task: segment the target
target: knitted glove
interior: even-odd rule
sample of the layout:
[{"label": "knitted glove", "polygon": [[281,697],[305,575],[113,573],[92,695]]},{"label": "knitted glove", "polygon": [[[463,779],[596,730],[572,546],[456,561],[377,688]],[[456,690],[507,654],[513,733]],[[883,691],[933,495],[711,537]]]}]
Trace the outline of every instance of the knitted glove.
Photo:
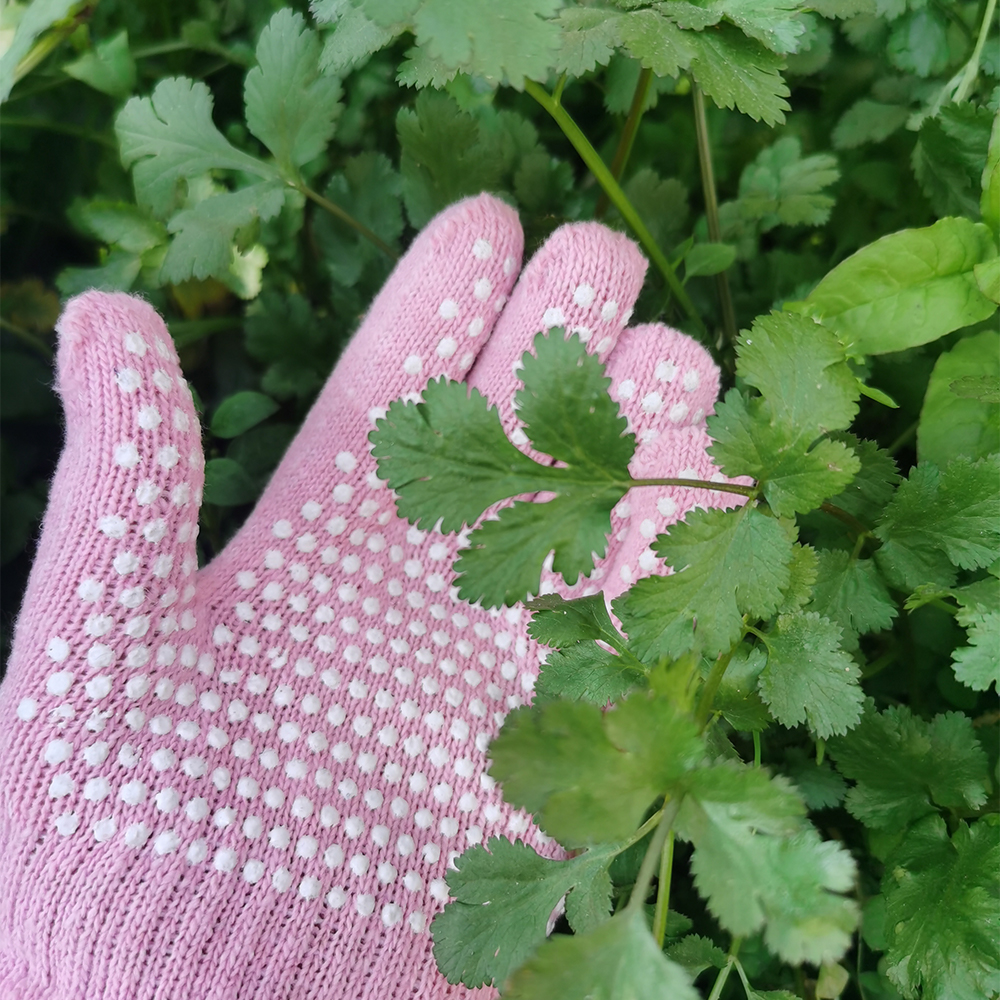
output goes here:
[{"label": "knitted glove", "polygon": [[[366,436],[391,399],[421,390],[430,376],[466,379],[491,397],[513,430],[517,362],[539,328],[561,325],[578,332],[608,362],[613,388],[640,440],[634,471],[711,478],[703,419],[717,395],[718,374],[703,349],[665,327],[625,329],[646,265],[630,241],[594,223],[563,227],[538,252],[517,282],[523,236],[513,211],[485,195],[445,211],[418,237],[375,302],[248,522],[214,563],[196,572],[195,540],[204,469],[198,422],[167,329],[148,304],[123,294],[86,293],[70,302],[59,324],[58,386],[66,409],[67,434],[0,701],[0,866],[0,996],[30,1000],[296,1000],[425,999],[473,995],[445,983],[433,964],[428,923],[447,898],[445,868],[458,853],[492,835],[520,836],[542,848],[546,841],[525,815],[506,808],[486,769],[485,751],[504,714],[530,697],[541,652],[526,638],[527,615],[517,608],[492,613],[460,603],[449,583],[457,539],[418,530],[397,517],[391,492],[377,479]],[[608,557],[576,591],[604,589],[612,596],[657,564],[647,546],[656,532],[711,495],[655,489],[618,505]]]}]

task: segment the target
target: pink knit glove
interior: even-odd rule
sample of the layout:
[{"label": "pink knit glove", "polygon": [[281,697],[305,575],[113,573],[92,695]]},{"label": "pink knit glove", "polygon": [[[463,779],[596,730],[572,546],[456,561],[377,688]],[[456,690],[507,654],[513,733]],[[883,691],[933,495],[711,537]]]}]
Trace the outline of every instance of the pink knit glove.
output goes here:
[{"label": "pink knit glove", "polygon": [[[710,478],[715,471],[705,453],[704,417],[717,396],[718,373],[700,346],[663,327],[625,329],[646,263],[629,240],[594,223],[563,227],[538,252],[517,282],[523,238],[514,211],[483,195],[444,211],[417,239],[373,305],[247,524],[212,564],[196,573],[195,540],[204,469],[198,421],[167,330],[148,304],[127,295],[90,292],[70,302],[59,324],[58,382],[68,418],[66,441],[1,696],[0,997],[30,1000],[300,1000],[393,1000],[472,996],[445,983],[433,963],[428,923],[448,897],[444,875],[450,858],[495,834],[546,844],[528,817],[507,808],[486,772],[486,747],[507,712],[530,697],[541,652],[526,637],[527,614],[518,608],[492,613],[460,603],[449,583],[457,539],[413,529],[396,516],[391,492],[377,479],[366,436],[387,403],[441,374],[470,381],[499,405],[508,427],[514,427],[515,364],[540,327],[575,329],[608,362],[613,388],[640,440],[633,471]],[[647,546],[657,531],[711,495],[649,490],[618,505],[608,559],[576,592],[604,588],[610,598],[657,564]]]}]

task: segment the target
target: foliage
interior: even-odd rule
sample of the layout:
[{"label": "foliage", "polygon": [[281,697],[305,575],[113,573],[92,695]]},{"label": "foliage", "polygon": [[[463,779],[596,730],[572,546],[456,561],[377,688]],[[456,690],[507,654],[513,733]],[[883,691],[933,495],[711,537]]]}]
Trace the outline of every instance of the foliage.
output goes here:
[{"label": "foliage", "polygon": [[[721,363],[726,390],[708,423],[713,458],[728,477],[746,477],[722,508],[696,509],[654,541],[656,556],[677,572],[641,580],[607,608],[603,596],[531,599],[531,634],[550,649],[530,706],[511,714],[489,752],[505,796],[576,853],[559,861],[501,837],[465,852],[448,875],[452,900],[432,925],[437,963],[452,982],[495,983],[507,997],[828,997],[981,998],[1000,992],[997,934],[997,685],[1000,681],[1000,340],[1000,134],[996,2],[891,0],[313,0],[153,0],[142,5],[35,0],[0,12],[3,254],[0,479],[5,638],[20,597],[61,436],[50,361],[59,300],[89,286],[141,291],[166,317],[204,416],[208,464],[198,555],[207,562],[241,524],[396,257],[434,213],[461,196],[490,189],[519,207],[531,249],[561,222],[598,217],[636,236],[653,263],[635,319],[666,321],[703,339]],[[447,381],[429,383],[420,402],[393,402],[373,438],[374,452],[409,521],[472,531],[455,569],[463,597],[497,607],[537,595],[544,561],[572,583],[606,550],[611,510],[634,485],[628,470],[635,446],[596,359],[557,329],[538,337],[523,361],[518,414],[540,463],[509,442],[488,399]],[[480,522],[485,509],[511,497],[497,519]],[[547,938],[550,917],[565,897],[565,916]],[[712,165],[716,189],[704,191],[702,168]]]}]

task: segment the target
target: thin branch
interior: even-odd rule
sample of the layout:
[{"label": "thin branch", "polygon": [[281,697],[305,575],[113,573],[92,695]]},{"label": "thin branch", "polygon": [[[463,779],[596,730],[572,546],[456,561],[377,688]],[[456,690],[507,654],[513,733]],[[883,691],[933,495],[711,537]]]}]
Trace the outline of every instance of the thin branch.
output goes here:
[{"label": "thin branch", "polygon": [[[642,68],[633,96],[629,112],[610,169],[612,175],[617,181],[621,178],[633,147],[644,110],[653,75],[652,69]],[[610,204],[608,193],[603,190],[595,209],[595,219],[602,219]]]},{"label": "thin branch", "polygon": [[653,921],[652,932],[658,946],[662,949],[664,942],[668,918],[674,848],[674,832],[671,828],[668,834],[665,845],[661,850],[656,903]]},{"label": "thin branch", "polygon": [[960,83],[953,99],[956,104],[966,100],[974,85],[978,74],[982,52],[989,32],[996,6],[997,0],[988,0],[987,5],[973,52],[966,66]]},{"label": "thin branch", "polygon": [[8,331],[30,346],[49,361],[53,356],[53,351],[39,336],[24,328],[4,318],[0,318],[0,328]]},{"label": "thin branch", "polygon": [[[707,227],[710,241],[717,243],[722,241],[717,195],[705,107],[704,95],[696,82],[692,81],[692,90],[698,151],[706,212]],[[721,308],[725,335],[729,345],[735,345],[738,334],[733,304],[726,271],[714,275]]]},{"label": "thin branch", "polygon": [[865,537],[875,537],[869,528],[848,512],[837,506],[825,500],[820,506],[820,509],[826,513],[836,518],[849,527],[858,534]]},{"label": "thin branch", "polygon": [[628,902],[627,909],[634,910],[643,906],[651,884],[654,873],[657,868],[663,847],[680,807],[681,799],[672,799],[664,805],[657,828],[645,855]]},{"label": "thin branch", "polygon": [[305,196],[352,228],[394,261],[398,259],[398,253],[371,230],[340,207],[303,183],[293,183],[292,185]]},{"label": "thin branch", "polygon": [[704,480],[680,478],[650,478],[648,479],[634,479],[629,482],[629,487],[656,486],[672,486],[719,491],[740,495],[749,498],[755,498],[758,492],[756,488],[737,484]]}]

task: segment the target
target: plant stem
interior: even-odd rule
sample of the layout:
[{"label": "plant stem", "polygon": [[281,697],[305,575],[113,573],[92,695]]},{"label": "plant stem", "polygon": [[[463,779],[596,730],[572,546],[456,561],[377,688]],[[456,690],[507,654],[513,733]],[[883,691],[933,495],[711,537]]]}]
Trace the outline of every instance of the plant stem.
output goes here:
[{"label": "plant stem", "polygon": [[709,995],[708,1000],[718,1000],[734,965],[737,961],[737,956],[742,942],[742,938],[732,938],[731,945],[729,951],[726,964],[719,972],[715,982]]},{"label": "plant stem", "polygon": [[889,447],[887,450],[890,456],[894,456],[915,434],[918,428],[919,421],[915,421],[907,427],[903,431]]},{"label": "plant stem", "polygon": [[743,634],[741,634],[739,641],[726,653],[719,656],[713,665],[703,687],[696,711],[696,720],[699,726],[703,730],[707,723],[711,710],[712,703],[733,655],[740,642],[742,642]]},{"label": "plant stem", "polygon": [[30,346],[49,361],[53,356],[53,351],[39,336],[24,328],[4,318],[0,318],[0,328],[4,329],[11,333]]},{"label": "plant stem", "polygon": [[398,253],[366,226],[354,218],[342,208],[307,186],[304,182],[290,182],[293,187],[309,199],[335,216],[369,241],[394,261],[398,259]]},{"label": "plant stem", "polygon": [[749,982],[744,969],[738,959],[734,957],[733,961],[743,985],[748,1000],[754,995],[752,988]]},{"label": "plant stem", "polygon": [[756,488],[735,484],[701,480],[678,478],[652,478],[648,479],[630,480],[629,487],[650,486],[676,486],[700,489],[706,489],[731,493],[754,499],[757,495]]},{"label": "plant stem", "polygon": [[825,501],[820,505],[820,509],[826,513],[831,515],[850,527],[858,534],[867,537],[875,537],[869,529],[860,521],[848,512],[837,506]]},{"label": "plant stem", "polygon": [[996,7],[997,0],[988,0],[973,53],[966,65],[964,73],[953,98],[954,102],[959,103],[966,100],[974,85],[978,74],[981,56]]},{"label": "plant stem", "polygon": [[657,828],[642,863],[627,906],[627,910],[636,910],[643,906],[663,849],[665,842],[681,804],[681,799],[672,799],[663,806]]},{"label": "plant stem", "polygon": [[30,118],[4,117],[0,120],[0,129],[7,127],[13,127],[34,128],[72,136],[83,139],[117,150],[118,146],[113,139],[86,128],[68,123],[42,118]]},{"label": "plant stem", "polygon": [[652,931],[658,947],[662,949],[664,942],[668,916],[674,847],[674,831],[670,829],[666,841],[661,851],[658,878],[657,896]]},{"label": "plant stem", "polygon": [[[710,140],[708,134],[704,95],[697,83],[692,81],[692,91],[698,151],[705,204],[708,233],[711,241],[717,243],[722,241]],[[738,335],[733,304],[727,275],[724,271],[718,273],[715,277],[722,315],[724,333],[729,344],[734,345]]]},{"label": "plant stem", "polygon": [[753,730],[752,733],[754,749],[754,767],[758,769],[761,765],[761,739],[759,730]]},{"label": "plant stem", "polygon": [[524,88],[554,119],[634,233],[666,281],[671,290],[694,324],[701,337],[707,340],[708,334],[704,324],[671,265],[615,179],[585,135],[565,109],[538,83],[525,79]]},{"label": "plant stem", "polygon": [[50,30],[37,40],[29,51],[20,61],[14,70],[12,86],[28,75],[39,65],[67,38],[75,31],[78,26],[88,20],[93,12],[94,4],[88,4],[75,15],[72,19]]},{"label": "plant stem", "polygon": [[[640,122],[645,110],[645,105],[653,75],[652,70],[645,67],[641,70],[628,115],[610,169],[612,175],[617,181],[621,177],[632,150]],[[595,209],[595,219],[602,219],[610,203],[609,195],[603,190]]]}]

